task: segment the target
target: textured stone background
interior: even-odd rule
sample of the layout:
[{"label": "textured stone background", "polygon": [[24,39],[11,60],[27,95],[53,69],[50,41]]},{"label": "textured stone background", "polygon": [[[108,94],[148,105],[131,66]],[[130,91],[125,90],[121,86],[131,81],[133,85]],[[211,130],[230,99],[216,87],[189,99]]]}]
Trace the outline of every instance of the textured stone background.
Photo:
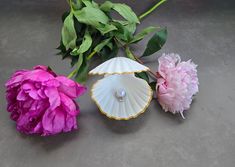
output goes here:
[{"label": "textured stone background", "polygon": [[[68,74],[70,70],[68,61],[61,61],[59,57],[54,56],[60,37],[61,23],[60,16],[67,9],[66,0],[0,0],[0,109],[1,113],[0,120],[0,167],[108,167],[200,167],[234,167],[235,161],[235,83],[235,46],[235,0],[170,0],[153,14],[143,21],[139,28],[151,25],[167,26],[169,31],[169,37],[166,45],[161,51],[145,61],[155,71],[157,67],[157,58],[164,52],[176,52],[182,55],[183,60],[191,59],[199,65],[200,92],[196,97],[191,108],[186,115],[187,119],[183,120],[178,116],[164,113],[156,102],[152,102],[147,112],[136,119],[127,122],[111,121],[99,113],[96,106],[91,100],[88,93],[78,100],[81,107],[81,114],[78,119],[80,130],[70,133],[46,138],[35,136],[25,136],[16,131],[14,122],[9,119],[9,115],[6,111],[5,91],[4,84],[13,71],[23,68],[30,68],[37,64],[43,64],[51,66],[57,73]],[[142,12],[155,1],[151,0],[121,0],[132,6],[138,14]],[[140,54],[144,48],[145,40],[135,47],[135,54]],[[88,85],[89,87],[98,78],[90,78]]]}]

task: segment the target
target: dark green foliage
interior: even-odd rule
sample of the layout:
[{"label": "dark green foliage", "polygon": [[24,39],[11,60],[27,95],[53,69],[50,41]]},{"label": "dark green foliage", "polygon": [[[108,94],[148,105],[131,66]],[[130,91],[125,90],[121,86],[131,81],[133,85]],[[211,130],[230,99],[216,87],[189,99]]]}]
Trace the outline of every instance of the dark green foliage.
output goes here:
[{"label": "dark green foliage", "polygon": [[136,73],[135,76],[145,80],[149,83],[149,77],[147,73],[146,72],[142,72],[140,73]]},{"label": "dark green foliage", "polygon": [[166,41],[167,37],[167,29],[165,28],[163,29],[162,29],[154,34],[154,35],[149,41],[143,55],[142,56],[142,57],[149,56],[158,51],[162,48]]},{"label": "dark green foliage", "polygon": [[149,83],[149,84],[153,91],[156,91],[156,82],[153,82]]},{"label": "dark green foliage", "polygon": [[[73,73],[77,81],[84,83],[87,78],[90,63],[92,63],[92,57],[96,55],[99,58],[105,61],[114,57],[118,54],[120,47],[125,47],[126,56],[134,60],[136,59],[129,48],[129,45],[136,43],[143,39],[148,34],[157,30],[157,27],[150,27],[146,28],[139,33],[135,34],[137,24],[139,24],[139,19],[131,8],[125,4],[111,2],[107,1],[102,4],[98,4],[92,0],[69,0],[70,6],[70,11],[63,14],[62,17],[63,25],[60,45],[57,49],[61,51],[57,54],[61,54],[63,59],[70,58],[72,67],[74,66],[77,71]],[[166,28],[156,33],[150,40],[143,56],[148,56],[159,50],[162,47],[166,40]],[[117,20],[111,17],[113,12],[118,13],[122,18],[121,20]],[[145,73],[141,73],[137,76],[148,81],[148,75]]]}]

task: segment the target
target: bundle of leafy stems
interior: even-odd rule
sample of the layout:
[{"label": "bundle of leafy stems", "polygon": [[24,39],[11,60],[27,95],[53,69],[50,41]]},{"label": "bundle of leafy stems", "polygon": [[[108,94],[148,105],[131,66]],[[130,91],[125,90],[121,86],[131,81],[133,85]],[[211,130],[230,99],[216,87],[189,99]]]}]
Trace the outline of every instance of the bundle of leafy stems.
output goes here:
[{"label": "bundle of leafy stems", "polygon": [[[166,28],[163,28],[151,26],[144,29],[138,33],[135,33],[137,24],[162,4],[167,0],[161,0],[144,13],[137,17],[130,7],[124,4],[107,1],[102,4],[98,4],[92,0],[68,0],[70,7],[70,11],[63,14],[62,19],[63,23],[62,34],[60,45],[58,48],[63,59],[66,58],[71,58],[71,66],[76,68],[68,75],[69,79],[75,76],[76,82],[84,83],[87,79],[89,65],[94,55],[100,55],[96,58],[100,58],[103,61],[116,57],[119,49],[123,49],[125,52],[127,57],[143,64],[140,58],[143,57],[149,56],[160,50],[165,43],[167,36],[167,32]],[[142,40],[147,34],[155,32],[148,42],[145,50],[142,56],[138,57],[130,50],[130,45],[135,44]],[[149,84],[149,78],[146,72],[136,74],[136,76],[146,80]],[[113,11],[117,12],[122,18],[122,20],[114,19],[112,15]],[[155,72],[149,71],[150,75],[155,78],[157,77]]]}]

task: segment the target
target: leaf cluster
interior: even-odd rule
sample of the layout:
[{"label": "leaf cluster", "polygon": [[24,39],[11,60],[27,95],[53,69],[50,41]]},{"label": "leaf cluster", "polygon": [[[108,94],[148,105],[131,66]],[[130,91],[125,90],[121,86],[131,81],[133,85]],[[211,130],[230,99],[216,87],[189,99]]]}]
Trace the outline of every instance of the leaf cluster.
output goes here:
[{"label": "leaf cluster", "polygon": [[[60,50],[59,54],[64,58],[70,58],[72,67],[76,68],[72,74],[75,78],[77,82],[84,83],[87,79],[89,67],[93,56],[95,55],[103,61],[110,59],[116,56],[120,48],[123,47],[126,51],[126,56],[135,60],[135,57],[129,49],[129,45],[137,43],[149,34],[155,32],[155,33],[148,43],[142,57],[149,56],[160,50],[165,43],[167,36],[167,32],[166,28],[161,29],[158,27],[148,27],[136,34],[136,28],[140,21],[138,17],[130,7],[125,4],[119,3],[114,3],[110,1],[107,1],[102,4],[99,4],[92,0],[69,0],[70,10],[69,12],[65,12],[62,17],[63,25],[61,35],[60,47],[56,48]],[[120,15],[122,19],[116,19],[112,16],[114,12]],[[146,74],[140,74],[139,77],[146,78]]]}]

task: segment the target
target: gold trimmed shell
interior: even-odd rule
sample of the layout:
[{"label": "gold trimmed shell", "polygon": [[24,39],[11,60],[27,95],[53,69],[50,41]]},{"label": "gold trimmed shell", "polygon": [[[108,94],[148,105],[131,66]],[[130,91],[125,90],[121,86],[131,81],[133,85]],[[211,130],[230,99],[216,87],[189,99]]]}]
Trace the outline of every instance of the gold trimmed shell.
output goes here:
[{"label": "gold trimmed shell", "polygon": [[[109,118],[117,120],[128,120],[136,117],[145,112],[151,101],[153,92],[152,92],[151,88],[145,80],[137,78],[132,74],[127,74],[121,75],[115,74],[117,75],[111,75],[97,81],[93,86],[91,90],[91,95],[92,99],[97,105],[100,111]],[[120,89],[125,89],[126,95],[121,102],[115,95],[116,91]]]},{"label": "gold trimmed shell", "polygon": [[111,59],[107,61],[106,61],[89,72],[90,75],[94,75],[99,74],[97,75],[114,74],[128,74],[137,73],[145,71],[149,71],[149,68],[135,61],[125,57],[116,57]]}]

